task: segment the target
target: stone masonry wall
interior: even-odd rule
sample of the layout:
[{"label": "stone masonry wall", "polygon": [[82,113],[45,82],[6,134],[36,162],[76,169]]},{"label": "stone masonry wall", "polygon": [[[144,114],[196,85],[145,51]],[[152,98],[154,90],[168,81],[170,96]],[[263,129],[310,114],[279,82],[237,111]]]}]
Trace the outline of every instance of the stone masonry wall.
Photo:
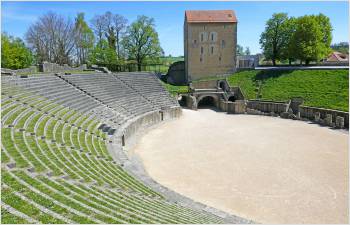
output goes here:
[{"label": "stone masonry wall", "polygon": [[335,122],[337,117],[343,117],[344,119],[344,126],[347,128],[349,128],[349,113],[347,112],[335,110],[321,108],[305,106],[299,106],[299,110],[300,114],[301,117],[306,118],[313,121],[315,120],[315,114],[318,113],[320,118],[318,119],[326,119],[327,115],[327,114],[331,115],[333,123],[334,122]]}]

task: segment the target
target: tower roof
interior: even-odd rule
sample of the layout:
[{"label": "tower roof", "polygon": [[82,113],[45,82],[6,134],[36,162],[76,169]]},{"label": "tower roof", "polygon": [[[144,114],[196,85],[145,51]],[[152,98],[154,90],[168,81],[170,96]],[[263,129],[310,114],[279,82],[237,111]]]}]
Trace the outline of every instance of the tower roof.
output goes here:
[{"label": "tower roof", "polygon": [[209,23],[211,22],[216,23],[221,22],[225,22],[237,23],[237,19],[234,11],[232,10],[186,10],[185,13],[185,17],[187,22],[190,23]]}]

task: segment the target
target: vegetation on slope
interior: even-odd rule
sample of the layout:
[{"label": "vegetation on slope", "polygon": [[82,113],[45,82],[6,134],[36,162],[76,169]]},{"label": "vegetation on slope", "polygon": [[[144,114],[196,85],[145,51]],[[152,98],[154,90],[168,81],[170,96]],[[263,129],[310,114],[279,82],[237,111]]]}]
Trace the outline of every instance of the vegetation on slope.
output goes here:
[{"label": "vegetation on slope", "polygon": [[277,101],[282,100],[288,100],[292,97],[304,97],[304,105],[318,107],[340,110],[344,111],[348,111],[349,91],[349,75],[347,70],[275,70],[263,71],[249,70],[236,73],[227,78],[231,86],[240,86],[247,99],[254,99],[259,98],[266,100],[273,100]]}]

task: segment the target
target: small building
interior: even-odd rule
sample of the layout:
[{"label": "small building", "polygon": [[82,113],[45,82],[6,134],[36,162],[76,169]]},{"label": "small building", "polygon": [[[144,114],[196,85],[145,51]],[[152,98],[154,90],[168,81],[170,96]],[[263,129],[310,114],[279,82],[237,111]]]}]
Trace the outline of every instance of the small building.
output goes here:
[{"label": "small building", "polygon": [[233,10],[190,10],[185,12],[184,33],[184,45],[185,67],[185,75],[188,82],[199,79],[204,77],[222,75],[228,75],[234,73],[236,69],[236,55],[237,33],[237,19]]},{"label": "small building", "polygon": [[236,65],[238,69],[245,69],[254,68],[258,66],[259,66],[259,55],[238,55],[237,57],[237,61]]},{"label": "small building", "polygon": [[332,52],[328,57],[326,60],[326,62],[348,62],[349,60],[349,56],[346,54],[338,52]]}]

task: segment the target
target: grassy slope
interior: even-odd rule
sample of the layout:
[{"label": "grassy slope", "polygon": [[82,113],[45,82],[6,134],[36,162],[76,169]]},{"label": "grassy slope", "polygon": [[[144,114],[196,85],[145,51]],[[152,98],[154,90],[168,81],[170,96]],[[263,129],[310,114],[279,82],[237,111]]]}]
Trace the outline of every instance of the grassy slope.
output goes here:
[{"label": "grassy slope", "polygon": [[304,105],[348,111],[349,87],[349,75],[347,70],[305,70],[283,71],[257,71],[251,70],[236,73],[228,78],[230,85],[234,86],[239,85],[248,99],[256,99],[256,88],[261,82],[261,89],[262,99],[269,100],[287,100],[293,97],[303,97],[305,101]]}]

